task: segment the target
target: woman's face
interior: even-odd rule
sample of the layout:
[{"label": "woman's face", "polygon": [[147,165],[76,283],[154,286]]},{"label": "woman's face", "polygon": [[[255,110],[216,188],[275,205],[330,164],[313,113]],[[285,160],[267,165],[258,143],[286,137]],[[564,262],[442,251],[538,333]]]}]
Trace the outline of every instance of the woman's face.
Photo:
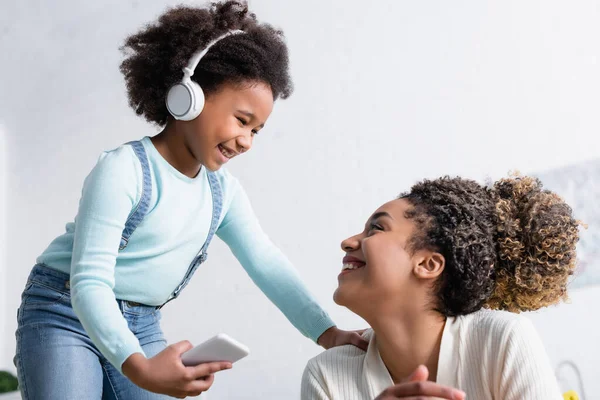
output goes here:
[{"label": "woman's face", "polygon": [[346,307],[366,319],[374,313],[397,312],[414,302],[422,292],[422,268],[431,263],[431,252],[425,251],[411,252],[408,245],[416,229],[413,220],[405,218],[405,213],[413,207],[406,199],[398,199],[385,204],[377,210],[368,220],[362,232],[343,241],[341,246],[346,255],[343,260],[343,268],[338,278],[339,285],[334,295],[335,302]]},{"label": "woman's face", "polygon": [[273,109],[274,102],[271,89],[266,83],[258,82],[249,82],[240,84],[224,84],[215,92],[207,96],[204,107],[200,115],[195,119],[186,124],[184,134],[187,146],[194,158],[211,171],[216,171],[231,159],[248,151],[252,148],[254,136],[262,129]]}]

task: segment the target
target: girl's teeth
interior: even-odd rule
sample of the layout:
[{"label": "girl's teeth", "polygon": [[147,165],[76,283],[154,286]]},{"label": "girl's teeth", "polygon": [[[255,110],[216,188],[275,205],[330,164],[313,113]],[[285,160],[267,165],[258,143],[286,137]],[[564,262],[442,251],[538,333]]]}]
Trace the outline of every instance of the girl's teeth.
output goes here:
[{"label": "girl's teeth", "polygon": [[231,152],[230,152],[223,147],[221,146],[219,146],[219,148],[224,155],[228,158],[230,158],[234,156],[235,155]]}]

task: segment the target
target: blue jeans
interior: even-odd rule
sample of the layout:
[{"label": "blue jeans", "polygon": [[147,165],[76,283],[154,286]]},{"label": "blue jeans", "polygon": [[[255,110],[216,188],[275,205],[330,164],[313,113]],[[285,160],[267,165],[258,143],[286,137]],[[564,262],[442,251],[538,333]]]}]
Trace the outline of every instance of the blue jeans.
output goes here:
[{"label": "blue jeans", "polygon": [[[18,326],[16,333],[17,349],[15,358],[21,393],[24,400],[118,400],[149,400],[170,399],[170,397],[149,392],[136,386],[107,361],[92,342],[75,314],[71,305],[68,275],[45,266],[36,265],[31,273],[22,296],[22,302],[17,314]],[[153,357],[167,346],[160,326],[160,311],[156,308],[120,300],[116,300],[130,329],[137,337],[147,357]]]}]

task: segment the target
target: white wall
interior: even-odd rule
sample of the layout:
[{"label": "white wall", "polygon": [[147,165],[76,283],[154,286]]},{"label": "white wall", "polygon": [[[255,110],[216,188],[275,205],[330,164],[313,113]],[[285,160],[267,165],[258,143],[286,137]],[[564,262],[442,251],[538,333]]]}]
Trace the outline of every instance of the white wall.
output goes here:
[{"label": "white wall", "polygon": [[[419,178],[458,173],[481,179],[488,174],[497,177],[512,169],[534,171],[600,156],[599,141],[600,76],[598,72],[599,8],[595,0],[566,3],[558,0],[518,1],[380,1],[376,2],[307,0],[299,2],[252,0],[251,5],[260,18],[284,28],[290,47],[296,91],[291,99],[278,103],[274,115],[250,154],[232,163],[230,168],[242,181],[265,228],[296,265],[312,290],[343,328],[360,328],[363,322],[333,304],[331,298],[340,264],[339,240],[360,229],[369,212]],[[8,133],[10,186],[9,195],[6,316],[4,355],[14,352],[14,314],[23,284],[36,257],[75,215],[82,181],[102,150],[156,131],[128,110],[118,67],[122,39],[176,0],[78,2],[62,0],[50,2],[4,1],[0,7],[0,42],[0,116]],[[200,270],[180,300],[164,309],[164,328],[171,341],[186,338],[196,342],[223,330],[251,346],[253,356],[218,378],[211,397],[220,399],[295,398],[305,360],[320,350],[295,332],[274,307],[267,302],[221,243],[215,243],[209,264]],[[593,346],[597,355],[596,343],[566,342],[564,346]],[[550,344],[554,332],[541,332]],[[596,319],[591,328],[600,328]]]},{"label": "white wall", "polygon": [[6,210],[7,206],[7,194],[8,190],[7,173],[7,158],[8,154],[6,140],[4,130],[0,123],[0,370],[10,369],[9,362],[5,347],[6,326],[9,318],[6,314],[7,310],[5,306],[8,298],[7,291],[7,281],[6,283],[7,274],[6,270],[7,266],[7,248],[6,244],[7,218]]},{"label": "white wall", "polygon": [[[577,391],[580,395],[585,394],[587,400],[600,398],[600,383],[597,378],[598,374],[598,361],[600,354],[600,348],[598,336],[599,325],[597,307],[600,302],[600,287],[595,286],[576,290],[570,294],[570,303],[528,314],[541,336],[555,370],[557,377],[562,388]],[[575,363],[575,369],[571,365]]]}]

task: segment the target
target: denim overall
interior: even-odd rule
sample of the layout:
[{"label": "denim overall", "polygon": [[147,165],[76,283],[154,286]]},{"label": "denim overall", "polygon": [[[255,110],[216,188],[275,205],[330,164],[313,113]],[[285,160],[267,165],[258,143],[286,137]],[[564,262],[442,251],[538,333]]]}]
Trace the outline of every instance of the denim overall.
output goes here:
[{"label": "denim overall", "polygon": [[[18,328],[16,333],[17,351],[15,358],[21,393],[24,400],[100,400],[150,400],[167,399],[171,397],[151,393],[136,386],[125,377],[103,356],[92,342],[74,312],[71,304],[69,275],[38,263],[32,270],[23,293],[21,305],[17,312]],[[218,227],[223,203],[222,189],[215,172],[207,171],[212,198],[213,208],[210,228],[206,241],[190,265],[183,279],[173,291],[165,303],[160,306],[149,306],[121,299],[115,300],[131,331],[135,334],[147,357],[155,356],[167,346],[160,325],[160,310],[165,304],[179,296],[197,269],[207,258],[207,249]],[[143,175],[142,195],[139,202],[128,218],[123,231],[119,250],[125,249],[131,236],[148,212],[152,193],[151,173],[147,156],[142,142],[129,142],[141,164]]]}]

